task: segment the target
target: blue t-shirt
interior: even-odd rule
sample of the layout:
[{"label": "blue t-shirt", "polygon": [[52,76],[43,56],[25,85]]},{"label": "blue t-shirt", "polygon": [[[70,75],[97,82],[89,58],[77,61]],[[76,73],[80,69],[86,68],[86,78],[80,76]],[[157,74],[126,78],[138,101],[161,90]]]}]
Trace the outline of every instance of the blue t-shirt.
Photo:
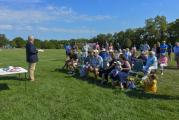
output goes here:
[{"label": "blue t-shirt", "polygon": [[160,47],[160,52],[161,54],[165,54],[167,51],[168,47],[169,46],[165,44],[161,44]]},{"label": "blue t-shirt", "polygon": [[154,66],[157,67],[157,58],[154,56],[149,56],[147,60],[146,66],[149,68],[150,66]]},{"label": "blue t-shirt", "polygon": [[71,46],[70,45],[66,45],[65,48],[66,52],[69,53],[70,53],[71,49]]},{"label": "blue t-shirt", "polygon": [[109,60],[110,57],[108,53],[106,52],[102,52],[104,51],[100,52],[100,54],[99,54],[103,59],[105,61]]},{"label": "blue t-shirt", "polygon": [[174,49],[174,51],[175,55],[179,56],[179,46],[175,46]]},{"label": "blue t-shirt", "polygon": [[102,57],[98,55],[99,56],[96,56],[92,57],[91,64],[92,67],[103,68],[103,61]]}]

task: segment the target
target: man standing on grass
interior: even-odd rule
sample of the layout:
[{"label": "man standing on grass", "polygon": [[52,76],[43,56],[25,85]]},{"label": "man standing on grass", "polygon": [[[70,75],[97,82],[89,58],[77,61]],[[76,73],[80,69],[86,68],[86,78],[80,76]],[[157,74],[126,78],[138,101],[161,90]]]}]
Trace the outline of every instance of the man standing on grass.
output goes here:
[{"label": "man standing on grass", "polygon": [[166,54],[167,53],[168,45],[167,46],[166,41],[162,41],[162,44],[160,46],[160,52],[161,56],[162,54]]},{"label": "man standing on grass", "polygon": [[36,66],[36,62],[38,62],[38,57],[37,53],[38,55],[38,50],[36,48],[34,44],[34,37],[32,36],[28,36],[28,43],[26,45],[26,58],[28,59],[26,59],[29,64],[28,70],[29,74],[29,79],[30,81],[34,81],[35,80],[34,75],[35,68]]},{"label": "man standing on grass", "polygon": [[174,48],[175,60],[177,64],[177,68],[179,69],[179,42],[176,42],[176,44]]}]

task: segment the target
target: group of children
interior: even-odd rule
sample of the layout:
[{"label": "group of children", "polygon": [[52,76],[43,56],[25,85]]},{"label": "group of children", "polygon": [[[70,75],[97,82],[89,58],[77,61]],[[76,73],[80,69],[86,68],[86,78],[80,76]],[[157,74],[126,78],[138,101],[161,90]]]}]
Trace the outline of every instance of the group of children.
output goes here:
[{"label": "group of children", "polygon": [[121,49],[117,50],[114,50],[112,44],[109,44],[108,48],[104,47],[100,48],[99,44],[96,44],[96,46],[91,47],[86,43],[85,43],[82,48],[81,52],[79,54],[78,51],[78,47],[75,45],[71,47],[66,47],[66,51],[67,59],[64,66],[62,67],[64,68],[66,67],[69,71],[70,76],[75,74],[75,69],[79,68],[80,77],[86,77],[89,73],[93,73],[95,77],[95,79],[98,79],[98,77],[102,78],[101,84],[104,84],[108,82],[109,78],[110,78],[112,82],[112,86],[119,85],[121,89],[125,88],[129,88],[132,89],[136,87],[135,82],[134,80],[129,80],[130,73],[137,60],[141,60],[142,62],[143,68],[141,72],[143,72],[144,76],[141,81],[145,84],[145,90],[148,91],[155,93],[157,92],[157,77],[154,71],[158,70],[158,66],[160,66],[161,70],[161,74],[163,75],[163,71],[165,66],[167,66],[168,62],[168,58],[165,53],[164,51],[168,51],[166,47],[161,48],[162,53],[158,56],[154,50],[150,51],[148,46],[145,47],[145,51],[141,51],[140,55],[138,57],[137,54],[139,53],[134,46],[131,50],[127,48],[122,50]]}]

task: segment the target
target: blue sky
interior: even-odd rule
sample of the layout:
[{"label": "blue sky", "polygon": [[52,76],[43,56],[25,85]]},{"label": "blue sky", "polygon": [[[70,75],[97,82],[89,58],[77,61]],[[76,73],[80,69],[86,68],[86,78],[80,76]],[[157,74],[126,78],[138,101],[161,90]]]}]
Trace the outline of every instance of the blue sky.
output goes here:
[{"label": "blue sky", "polygon": [[7,38],[11,39],[17,36],[24,37],[22,38],[26,39],[28,35],[33,35],[37,38],[43,39],[56,39],[63,40],[61,39],[81,38],[90,38],[100,33],[112,33],[116,32],[130,28],[143,27],[147,18],[154,17],[157,15],[163,15],[167,17],[167,21],[169,22],[173,21],[179,17],[179,6],[179,0],[0,0],[0,33],[6,34]]}]

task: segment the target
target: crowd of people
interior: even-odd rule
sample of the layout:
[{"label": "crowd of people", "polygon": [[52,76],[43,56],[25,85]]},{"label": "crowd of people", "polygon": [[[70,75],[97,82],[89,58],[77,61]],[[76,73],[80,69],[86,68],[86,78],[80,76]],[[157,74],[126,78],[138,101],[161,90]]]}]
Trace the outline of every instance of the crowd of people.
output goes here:
[{"label": "crowd of people", "polygon": [[[135,46],[130,49],[129,48],[123,49],[113,47],[113,45],[114,44],[105,42],[102,46],[97,43],[92,46],[86,43],[85,42],[82,46],[80,53],[76,44],[72,45],[65,45],[67,60],[66,58],[65,66],[64,64],[63,69],[65,68],[69,71],[68,74],[73,75],[75,75],[75,71],[78,67],[79,71],[80,77],[84,77],[88,76],[89,73],[93,73],[95,79],[101,78],[102,80],[101,84],[104,84],[108,82],[109,78],[110,78],[112,82],[112,86],[116,86],[116,82],[120,87],[121,89],[126,88],[135,88],[135,82],[130,81],[128,78],[136,63],[136,61],[140,60],[141,62],[142,67],[143,65],[141,72],[145,73],[143,78],[142,76],[142,80],[146,86],[147,90],[151,90],[152,92],[156,92],[156,83],[157,85],[156,78],[157,80],[156,73],[157,69],[160,68],[162,76],[164,68],[168,65],[168,62],[172,60],[171,53],[174,52],[178,70],[179,68],[179,44],[177,41],[175,46],[173,48],[171,44],[166,44],[165,40],[160,44],[159,42],[156,44],[151,48],[147,43],[143,44],[140,45],[140,52],[137,50]],[[148,89],[149,85],[150,87],[151,85],[152,89]]]}]

